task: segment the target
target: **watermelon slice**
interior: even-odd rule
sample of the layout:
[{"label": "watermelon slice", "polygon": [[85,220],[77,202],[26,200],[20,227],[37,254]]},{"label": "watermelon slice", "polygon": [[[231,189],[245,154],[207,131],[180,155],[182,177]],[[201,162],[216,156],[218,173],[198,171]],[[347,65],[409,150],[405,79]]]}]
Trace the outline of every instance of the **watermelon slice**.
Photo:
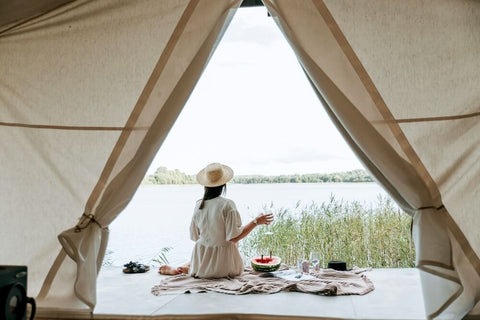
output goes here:
[{"label": "watermelon slice", "polygon": [[278,270],[280,266],[281,262],[281,258],[276,256],[268,256],[262,257],[264,256],[260,257],[252,258],[251,263],[252,267],[255,271],[264,272],[270,272]]}]

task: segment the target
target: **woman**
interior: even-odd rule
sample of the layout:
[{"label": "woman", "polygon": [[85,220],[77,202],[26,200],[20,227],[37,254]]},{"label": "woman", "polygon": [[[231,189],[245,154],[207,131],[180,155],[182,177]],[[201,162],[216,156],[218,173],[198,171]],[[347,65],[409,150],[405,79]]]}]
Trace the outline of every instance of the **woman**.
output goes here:
[{"label": "woman", "polygon": [[204,197],[196,203],[190,227],[190,238],[196,242],[192,254],[190,264],[175,269],[169,266],[161,266],[159,270],[160,274],[174,274],[187,273],[195,277],[206,278],[232,277],[239,275],[243,272],[243,261],[238,250],[238,241],[244,238],[258,225],[269,225],[273,220],[273,214],[261,214],[247,224],[243,226],[240,216],[233,201],[222,196],[226,190],[226,183],[232,179],[233,171],[230,167],[219,163],[211,163],[197,174],[196,179],[198,183],[204,186]]}]

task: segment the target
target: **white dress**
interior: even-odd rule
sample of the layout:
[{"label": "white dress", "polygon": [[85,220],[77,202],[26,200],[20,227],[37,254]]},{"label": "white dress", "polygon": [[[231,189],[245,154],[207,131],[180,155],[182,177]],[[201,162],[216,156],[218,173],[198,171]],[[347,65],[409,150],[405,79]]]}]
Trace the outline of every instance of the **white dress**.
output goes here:
[{"label": "white dress", "polygon": [[203,209],[199,210],[200,201],[197,202],[192,219],[190,227],[190,238],[196,242],[192,254],[189,274],[195,277],[206,278],[232,277],[239,275],[243,272],[243,261],[238,249],[237,243],[228,241],[240,235],[243,229],[240,216],[233,201],[220,196],[205,201]]}]

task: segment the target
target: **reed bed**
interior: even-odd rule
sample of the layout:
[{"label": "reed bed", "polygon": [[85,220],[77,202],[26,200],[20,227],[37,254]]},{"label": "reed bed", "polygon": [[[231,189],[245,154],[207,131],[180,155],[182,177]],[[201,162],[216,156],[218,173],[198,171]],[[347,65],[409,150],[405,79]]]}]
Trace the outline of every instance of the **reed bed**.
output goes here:
[{"label": "reed bed", "polygon": [[348,266],[380,268],[403,268],[414,267],[415,252],[410,232],[411,217],[406,214],[394,204],[390,198],[379,197],[376,203],[368,206],[359,202],[346,202],[338,200],[332,195],[330,200],[320,204],[314,203],[304,206],[298,203],[295,209],[283,209],[273,210],[276,219],[272,225],[258,227],[247,237],[243,240],[240,250],[247,257],[272,254],[282,258],[282,262],[291,265],[296,265],[299,260],[308,259],[311,251],[319,251],[321,256],[320,266],[324,268],[329,260],[339,260],[346,261]]}]

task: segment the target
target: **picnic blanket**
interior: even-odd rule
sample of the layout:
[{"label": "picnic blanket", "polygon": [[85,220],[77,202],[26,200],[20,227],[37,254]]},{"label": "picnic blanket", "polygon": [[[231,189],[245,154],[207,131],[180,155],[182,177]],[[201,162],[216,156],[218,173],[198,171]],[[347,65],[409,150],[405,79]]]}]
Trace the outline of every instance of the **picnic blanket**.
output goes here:
[{"label": "picnic blanket", "polygon": [[182,274],[168,277],[161,280],[160,284],[154,286],[151,291],[153,295],[160,295],[186,293],[197,293],[210,291],[227,294],[236,295],[240,295],[258,293],[271,294],[283,291],[289,291],[302,292],[321,295],[363,295],[375,289],[371,280],[362,273],[370,269],[363,269],[355,268],[350,271],[338,271],[331,269],[324,269],[303,275],[299,278],[291,277],[286,270],[292,270],[287,267],[283,267],[281,272],[265,273],[254,272],[251,268],[247,267],[242,275],[231,278],[207,279],[195,278],[189,275]]}]

